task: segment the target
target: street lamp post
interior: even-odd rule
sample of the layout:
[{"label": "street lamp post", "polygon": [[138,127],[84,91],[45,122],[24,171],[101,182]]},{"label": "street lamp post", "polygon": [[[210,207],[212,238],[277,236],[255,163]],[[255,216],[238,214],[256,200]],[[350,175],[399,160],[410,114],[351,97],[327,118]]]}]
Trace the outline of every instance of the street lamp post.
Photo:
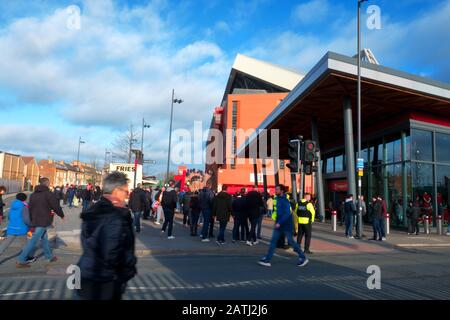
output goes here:
[{"label": "street lamp post", "polygon": [[178,103],[179,104],[183,103],[183,100],[179,99],[175,99],[175,91],[174,88],[172,92],[171,107],[171,117],[170,121],[169,138],[168,160],[167,163],[166,179],[166,183],[168,182],[169,174],[170,161],[171,147],[172,126],[173,124],[173,109],[174,103]]},{"label": "street lamp post", "polygon": [[152,126],[145,123],[145,119],[143,117],[142,122],[142,128],[141,145],[141,153],[143,156],[144,152],[143,153],[144,146],[144,130],[145,128],[149,128]]},{"label": "street lamp post", "polygon": [[77,184],[79,183],[78,179],[79,177],[78,178],[78,173],[80,170],[80,159],[79,161],[80,155],[80,148],[81,144],[84,144],[85,142],[86,141],[82,141],[81,135],[79,138],[78,150],[77,157],[77,169],[78,167],[76,179],[77,180]]},{"label": "street lamp post", "polygon": [[[357,70],[358,74],[357,87],[357,107],[358,129],[358,147],[357,158],[359,159],[361,156],[361,7],[362,3],[369,0],[358,0],[358,6],[357,37]],[[362,189],[362,178],[360,174],[358,174],[358,236],[360,240],[362,237],[362,205],[361,201]]]}]

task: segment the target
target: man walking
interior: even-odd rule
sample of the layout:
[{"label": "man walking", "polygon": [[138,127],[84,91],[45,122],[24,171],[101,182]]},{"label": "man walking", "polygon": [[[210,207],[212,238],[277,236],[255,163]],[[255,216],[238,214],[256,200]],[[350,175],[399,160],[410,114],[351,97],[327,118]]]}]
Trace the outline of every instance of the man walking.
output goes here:
[{"label": "man walking", "polygon": [[146,194],[144,190],[142,188],[142,184],[138,183],[136,189],[134,189],[130,196],[129,203],[129,208],[130,208],[134,218],[134,226],[137,233],[140,233],[141,227],[141,218],[143,214],[147,209],[147,205]]},{"label": "man walking", "polygon": [[408,235],[415,235],[413,234],[419,235],[419,224],[418,222],[420,214],[420,208],[412,201],[410,201],[406,212],[408,220]]},{"label": "man walking", "polygon": [[353,199],[353,195],[351,194],[350,193],[345,201],[344,207],[345,221],[346,226],[345,235],[345,236],[350,239],[354,239],[352,233],[354,217],[356,213],[356,207]]},{"label": "man walking", "polygon": [[307,193],[298,205],[297,211],[298,221],[298,234],[297,241],[301,248],[303,236],[305,236],[305,240],[304,251],[307,254],[313,254],[310,250],[310,246],[312,233],[312,224],[315,219],[315,210],[314,206],[311,202],[311,195]]},{"label": "man walking", "polygon": [[214,198],[213,205],[212,216],[216,218],[220,225],[219,232],[216,243],[219,245],[225,244],[225,231],[231,215],[232,209],[232,197],[227,192],[227,186],[223,186],[222,191]]},{"label": "man walking", "polygon": [[298,253],[298,261],[297,266],[304,267],[309,261],[301,250],[299,245],[294,241],[292,233],[293,227],[293,223],[291,214],[291,210],[289,201],[286,197],[285,192],[286,190],[284,185],[279,185],[276,187],[277,201],[276,205],[277,216],[274,228],[269,250],[266,256],[264,257],[258,262],[260,265],[270,267],[271,265],[271,260],[275,251],[279,237],[283,234],[285,235],[288,241],[289,245],[293,247],[294,251]]},{"label": "man walking", "polygon": [[39,180],[40,185],[36,187],[34,192],[30,197],[29,207],[31,225],[35,227],[35,230],[31,239],[27,242],[20,255],[16,264],[16,268],[29,268],[30,264],[28,263],[35,261],[35,258],[29,258],[31,253],[33,252],[38,241],[41,240],[41,243],[46,259],[53,263],[58,260],[52,253],[48,239],[48,230],[53,223],[54,213],[55,213],[64,220],[64,214],[59,202],[54,194],[49,190],[49,179],[44,177]]},{"label": "man walking", "polygon": [[208,237],[209,235],[209,226],[211,218],[212,208],[214,198],[214,194],[210,188],[209,184],[208,186],[204,187],[199,196],[200,204],[202,211],[203,220],[202,233],[202,242],[208,242],[210,241]]},{"label": "man walking", "polygon": [[137,259],[134,253],[135,245],[135,239],[133,231],[133,222],[129,210],[126,206],[125,201],[128,197],[128,180],[125,174],[118,172],[112,172],[103,179],[103,196],[90,208],[81,214],[82,224],[81,241],[83,252],[78,264],[81,272],[81,289],[76,290],[77,298],[85,300],[120,300],[125,291],[127,282],[135,276]]},{"label": "man walking", "polygon": [[162,229],[162,233],[164,233],[168,227],[168,239],[171,240],[176,238],[172,234],[173,230],[173,226],[175,210],[177,206],[178,200],[177,193],[174,187],[174,181],[170,181],[169,186],[166,191],[164,191],[163,195],[162,204],[164,215],[165,220],[164,221]]}]

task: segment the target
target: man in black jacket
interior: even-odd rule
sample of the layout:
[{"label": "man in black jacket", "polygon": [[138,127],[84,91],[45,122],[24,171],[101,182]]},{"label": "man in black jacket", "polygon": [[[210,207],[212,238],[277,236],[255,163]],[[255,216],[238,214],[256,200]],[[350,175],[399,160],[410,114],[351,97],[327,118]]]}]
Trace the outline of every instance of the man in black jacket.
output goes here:
[{"label": "man in black jacket", "polygon": [[246,209],[248,218],[251,224],[250,233],[250,239],[248,239],[246,244],[250,246],[254,245],[258,243],[256,235],[256,229],[259,217],[262,213],[261,209],[264,205],[261,194],[256,190],[254,190],[247,193],[246,198],[246,204],[247,208]]},{"label": "man in black jacket", "polygon": [[210,226],[212,215],[212,207],[214,198],[214,194],[210,188],[210,184],[202,189],[199,195],[200,204],[202,211],[203,220],[202,235],[202,242],[209,242],[210,230]]},{"label": "man in black jacket", "polygon": [[128,196],[128,181],[125,174],[118,172],[113,172],[103,179],[103,196],[88,210],[81,213],[82,224],[81,239],[83,253],[78,263],[81,274],[81,288],[76,290],[77,298],[85,300],[119,300],[125,291],[127,282],[135,276],[137,272],[136,267],[137,259],[134,253],[135,245],[135,239],[133,231],[132,218],[129,210],[126,206],[125,201]]},{"label": "man in black jacket", "polygon": [[173,235],[172,236],[174,216],[175,212],[174,212],[177,205],[178,199],[177,193],[174,188],[174,181],[170,181],[169,186],[166,191],[164,191],[163,195],[162,204],[164,216],[165,220],[162,229],[163,234],[168,226],[168,240],[175,239]]},{"label": "man in black jacket", "polygon": [[143,218],[144,220],[148,220],[150,217],[151,210],[152,204],[152,191],[151,187],[150,187],[145,190],[146,208],[144,212]]},{"label": "man in black jacket", "polygon": [[16,268],[29,268],[31,264],[28,264],[36,259],[29,255],[33,252],[38,241],[41,240],[41,244],[46,258],[51,262],[57,261],[57,259],[52,253],[48,239],[48,234],[47,232],[53,222],[53,217],[55,213],[63,219],[64,218],[64,214],[59,202],[53,193],[49,189],[49,178],[40,178],[40,185],[36,187],[34,192],[30,197],[29,207],[31,226],[36,227],[32,237],[26,244],[21,253],[16,264]]},{"label": "man in black jacket", "polygon": [[222,191],[214,198],[213,205],[212,216],[216,218],[220,225],[218,238],[216,242],[219,246],[225,244],[225,233],[226,227],[229,221],[232,211],[232,197],[227,192],[227,186],[223,186]]},{"label": "man in black jacket", "polygon": [[129,206],[133,214],[134,220],[134,225],[136,229],[136,232],[139,233],[141,228],[141,224],[140,220],[144,212],[146,211],[147,207],[147,203],[145,191],[141,188],[142,184],[138,183],[136,189],[131,193],[129,201]]},{"label": "man in black jacket", "polygon": [[354,217],[356,214],[356,208],[355,203],[353,199],[353,195],[351,194],[350,194],[345,201],[344,207],[344,211],[346,219],[346,227],[345,234],[347,238],[354,239],[352,233]]}]

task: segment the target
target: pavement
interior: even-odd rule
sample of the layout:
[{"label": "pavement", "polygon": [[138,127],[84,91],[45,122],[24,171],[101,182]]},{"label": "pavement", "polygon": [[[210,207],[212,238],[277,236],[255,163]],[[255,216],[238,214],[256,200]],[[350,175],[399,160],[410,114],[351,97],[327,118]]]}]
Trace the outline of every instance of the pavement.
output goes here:
[{"label": "pavement", "polygon": [[[160,227],[149,221],[143,221],[142,232],[136,236],[136,254],[138,258],[138,275],[128,283],[125,299],[168,300],[177,299],[236,300],[297,299],[328,299],[333,300],[370,299],[450,299],[450,237],[434,235],[407,236],[404,232],[392,230],[386,242],[350,239],[345,238],[343,228],[338,226],[338,232],[333,232],[329,223],[314,223],[310,262],[305,268],[296,267],[295,253],[290,250],[277,250],[270,269],[260,266],[255,263],[267,252],[273,224],[269,219],[265,220],[260,244],[250,247],[241,242],[231,243],[231,222],[226,234],[227,245],[219,246],[213,241],[203,244],[198,237],[191,237],[188,229],[182,226],[181,216],[177,214],[174,229],[175,240],[168,240]],[[81,251],[79,242],[80,224],[80,208],[64,208],[66,220],[55,219],[55,227],[50,233],[54,253],[59,259],[54,263],[48,263],[43,257],[40,249],[36,252],[41,257],[28,269],[15,269],[15,261],[27,239],[23,237],[12,237],[0,242],[0,299],[72,299],[72,291],[66,288],[68,266],[78,261]],[[367,286],[367,267],[375,264],[381,268],[381,290],[369,290]],[[367,227],[364,233],[370,237],[372,228]]]}]

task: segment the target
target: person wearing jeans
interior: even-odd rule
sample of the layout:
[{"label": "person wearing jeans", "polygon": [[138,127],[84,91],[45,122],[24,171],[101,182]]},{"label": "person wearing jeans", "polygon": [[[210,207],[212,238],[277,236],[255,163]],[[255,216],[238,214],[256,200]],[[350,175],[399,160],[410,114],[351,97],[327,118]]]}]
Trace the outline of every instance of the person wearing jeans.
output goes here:
[{"label": "person wearing jeans", "polygon": [[141,218],[143,214],[143,212],[133,212],[134,221],[134,225],[137,233],[139,233],[141,229]]},{"label": "person wearing jeans", "polygon": [[247,245],[251,246],[257,243],[256,228],[260,217],[262,213],[262,208],[264,208],[264,204],[263,199],[261,195],[256,188],[255,189],[247,193],[246,197],[246,208],[248,219],[250,220],[251,226],[250,235],[250,239],[247,239]]},{"label": "person wearing jeans", "polygon": [[34,250],[40,239],[45,258],[50,261],[52,261],[54,257],[51,250],[48,238],[48,232],[49,227],[36,227],[32,237],[27,243],[23,249],[17,261],[21,264],[26,264],[30,256],[31,257]]},{"label": "person wearing jeans", "polygon": [[54,213],[64,220],[64,214],[59,202],[54,194],[49,189],[50,184],[49,179],[44,177],[40,179],[40,185],[36,187],[34,193],[30,196],[29,207],[30,215],[31,219],[30,224],[36,228],[31,239],[27,242],[20,255],[16,264],[16,268],[29,268],[31,264],[28,264],[36,259],[30,255],[35,249],[35,247],[40,239],[44,252],[45,256],[50,262],[54,262],[58,259],[53,255],[49,244],[47,231],[53,223]]},{"label": "person wearing jeans", "polygon": [[279,238],[284,234],[288,240],[289,245],[293,247],[294,251],[298,254],[298,259],[297,266],[304,267],[309,261],[305,255],[302,251],[298,243],[294,241],[292,232],[293,228],[293,219],[292,219],[290,203],[285,194],[286,189],[284,185],[278,185],[276,188],[276,193],[278,197],[276,205],[277,207],[277,216],[270,245],[268,252],[265,257],[258,261],[258,264],[268,267],[272,266],[271,265],[271,260],[273,256],[276,249]]},{"label": "person wearing jeans", "polygon": [[227,192],[227,186],[223,186],[221,192],[214,198],[213,204],[212,217],[216,217],[220,225],[219,234],[216,242],[219,246],[225,243],[225,233],[226,227],[231,215],[232,209],[232,197]]},{"label": "person wearing jeans", "polygon": [[214,194],[210,188],[210,184],[209,186],[204,187],[200,193],[199,196],[200,206],[202,210],[203,225],[202,230],[202,234],[203,242],[208,242],[209,240],[210,223],[211,221],[212,211],[214,198]]},{"label": "person wearing jeans", "polygon": [[129,206],[133,214],[134,218],[134,224],[136,232],[139,233],[141,230],[141,218],[146,210],[147,210],[148,205],[147,204],[147,200],[145,191],[142,188],[142,184],[141,186],[140,182],[130,195],[129,198]]},{"label": "person wearing jeans", "polygon": [[354,217],[356,214],[356,208],[355,203],[353,200],[353,195],[351,194],[350,193],[345,201],[344,207],[345,217],[346,223],[345,236],[352,239],[353,237],[352,233]]},{"label": "person wearing jeans", "polygon": [[202,235],[203,240],[209,239],[208,238],[209,232],[209,228],[211,213],[211,211],[207,209],[202,209],[202,211],[201,213],[203,218]]},{"label": "person wearing jeans", "polygon": [[257,239],[262,239],[261,235],[262,229],[262,223],[264,218],[264,214],[261,214],[257,221],[257,226],[256,224],[257,231],[256,233]]},{"label": "person wearing jeans", "polygon": [[174,216],[175,212],[174,212],[178,202],[178,198],[177,193],[174,188],[174,181],[170,181],[167,190],[163,194],[162,205],[164,213],[165,220],[162,228],[162,232],[165,232],[168,226],[168,239],[170,240],[176,238],[172,234],[173,228]]},{"label": "person wearing jeans", "polygon": [[163,224],[162,231],[163,232],[165,232],[167,228],[168,230],[168,237],[172,237],[173,227],[174,216],[174,212],[175,208],[174,208],[166,206],[163,207],[164,217],[165,219]]}]

